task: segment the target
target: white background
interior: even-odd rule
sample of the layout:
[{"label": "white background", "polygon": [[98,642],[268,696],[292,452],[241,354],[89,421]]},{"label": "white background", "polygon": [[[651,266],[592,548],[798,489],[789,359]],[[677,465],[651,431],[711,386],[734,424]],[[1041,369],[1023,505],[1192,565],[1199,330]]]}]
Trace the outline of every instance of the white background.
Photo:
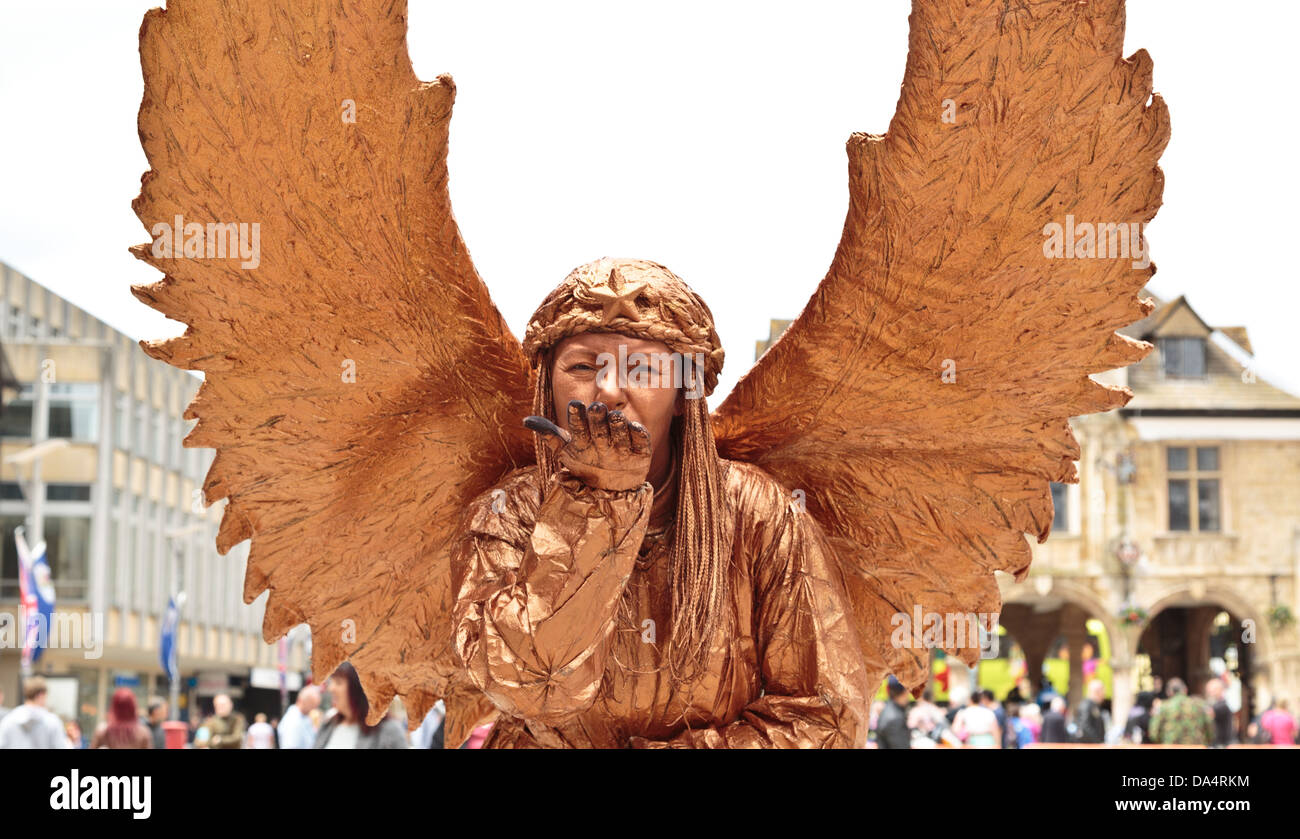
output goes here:
[{"label": "white background", "polygon": [[[603,255],[644,257],[665,263],[701,293],[714,311],[728,355],[719,396],[748,368],[770,317],[795,317],[830,263],[848,205],[844,143],[852,131],[885,132],[904,70],[909,2],[898,0],[867,2],[727,3],[411,2],[409,46],[419,77],[452,72],[459,90],[451,137],[451,187],[456,214],[477,266],[517,335],[540,299],[575,265]],[[1146,234],[1159,270],[1151,289],[1168,299],[1183,294],[1211,325],[1248,325],[1262,376],[1300,393],[1296,240],[1295,38],[1300,6],[1287,1],[1131,0],[1125,54],[1145,46],[1155,60],[1155,83],[1171,108],[1173,138],[1163,158],[1166,203]],[[153,282],[159,275],[125,250],[150,238],[129,209],[146,165],[134,127],[142,89],[137,48],[141,15],[156,2],[0,0],[0,258],[133,337],[165,337],[183,331],[130,296],[128,284]]]}]

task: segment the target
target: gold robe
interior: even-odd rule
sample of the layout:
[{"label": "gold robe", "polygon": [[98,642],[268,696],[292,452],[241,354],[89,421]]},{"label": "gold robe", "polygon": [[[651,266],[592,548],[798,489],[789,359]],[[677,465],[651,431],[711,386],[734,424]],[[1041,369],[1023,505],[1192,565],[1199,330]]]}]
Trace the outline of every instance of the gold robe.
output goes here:
[{"label": "gold robe", "polygon": [[516,472],[472,503],[453,558],[454,644],[470,679],[501,712],[485,747],[683,747],[862,747],[868,734],[866,668],[848,614],[849,604],[840,572],[815,521],[765,471],[748,464],[726,461],[727,514],[733,523],[731,579],[736,631],[713,642],[708,666],[700,676],[674,686],[665,662],[672,596],[665,534],[647,536],[653,492],[649,485],[627,492],[593,490],[567,474],[556,475],[542,494],[539,473],[532,467]]}]

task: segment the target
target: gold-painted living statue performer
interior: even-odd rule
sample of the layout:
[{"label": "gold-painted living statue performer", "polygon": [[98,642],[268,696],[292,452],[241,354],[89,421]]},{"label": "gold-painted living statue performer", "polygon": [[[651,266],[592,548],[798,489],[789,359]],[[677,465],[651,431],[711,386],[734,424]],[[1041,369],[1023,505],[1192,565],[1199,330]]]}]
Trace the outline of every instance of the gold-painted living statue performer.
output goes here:
[{"label": "gold-painted living statue performer", "polygon": [[[839,249],[803,313],[712,414],[707,405],[725,358],[707,305],[670,269],[649,260],[604,258],[579,266],[544,300],[517,341],[494,306],[452,218],[446,164],[453,81],[418,82],[407,59],[405,4],[391,0],[175,1],[146,15],[140,38],[145,88],[138,129],[150,165],[134,208],[155,240],[133,250],[166,275],[133,293],[188,328],[181,338],[141,342],[150,356],[206,376],[185,416],[198,422],[184,443],[218,450],[202,489],[208,503],[227,498],[216,545],[221,553],[251,537],[244,601],[266,591],[265,640],[310,623],[317,681],[350,659],[378,716],[400,694],[415,725],[438,698],[447,699],[449,745],[494,719],[487,747],[862,747],[868,738],[868,701],[889,673],[914,690],[928,679],[928,644],[896,642],[897,615],[978,615],[987,630],[1001,606],[995,570],[1025,578],[1031,556],[1025,533],[1045,540],[1053,517],[1049,481],[1077,481],[1070,417],[1123,405],[1130,393],[1089,377],[1139,360],[1151,347],[1115,333],[1151,310],[1137,294],[1153,273],[1140,230],[1159,207],[1168,118],[1145,53],[1122,59],[1124,9],[1121,0],[1058,0],[1010,6],[1000,0],[914,0],[906,74],[888,135],[849,138],[849,209]],[[973,665],[979,640],[939,642]]]}]

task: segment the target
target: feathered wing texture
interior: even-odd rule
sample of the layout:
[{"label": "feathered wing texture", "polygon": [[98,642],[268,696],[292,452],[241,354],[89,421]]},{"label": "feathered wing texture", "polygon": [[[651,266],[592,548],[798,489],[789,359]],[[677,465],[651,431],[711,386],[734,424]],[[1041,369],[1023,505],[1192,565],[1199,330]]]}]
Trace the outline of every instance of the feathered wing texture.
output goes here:
[{"label": "feathered wing texture", "polygon": [[[758,464],[805,495],[807,505],[839,549],[871,671],[879,679],[891,671],[912,688],[928,675],[928,652],[891,643],[895,614],[1000,613],[1001,603],[994,569],[1025,577],[1032,556],[1024,533],[1046,539],[1053,516],[1048,481],[1078,481],[1072,462],[1080,455],[1067,418],[1124,405],[1131,393],[1091,381],[1088,375],[1137,362],[1151,347],[1114,333],[1147,314],[1150,304],[1136,296],[1155,268],[1134,266],[1135,258],[1047,258],[1050,223],[1145,224],[1160,205],[1163,177],[1156,164],[1170,134],[1166,106],[1152,91],[1152,64],[1145,51],[1123,61],[1124,10],[1122,0],[1069,0],[1015,5],[996,0],[914,0],[906,72],[897,111],[886,136],[855,135],[849,140],[850,205],[843,235],[831,267],[800,317],[736,387],[714,417],[722,454]],[[953,644],[946,648],[974,664],[979,640]]]},{"label": "feathered wing texture", "polygon": [[[202,487],[208,503],[228,497],[216,545],[221,553],[251,536],[244,602],[271,588],[262,632],[269,643],[303,620],[313,629],[313,673],[319,682],[347,657],[360,673],[376,720],[399,693],[416,725],[457,669],[449,643],[449,543],[464,505],[514,467],[532,461],[532,444],[518,419],[530,412],[528,365],[471,263],[450,210],[446,164],[448,127],[454,92],[450,77],[420,84],[407,57],[405,3],[385,0],[173,1],[147,14],[140,33],[145,86],[138,127],[150,167],[133,207],[156,240],[133,251],[166,274],[164,280],[132,290],[144,303],[189,326],[182,338],[140,344],[155,359],[205,373],[205,382],[184,416],[199,420],[184,445],[219,450]],[[244,225],[258,225],[259,255],[220,258],[209,223]],[[178,216],[207,242],[183,257],[169,257],[166,247]]]}]

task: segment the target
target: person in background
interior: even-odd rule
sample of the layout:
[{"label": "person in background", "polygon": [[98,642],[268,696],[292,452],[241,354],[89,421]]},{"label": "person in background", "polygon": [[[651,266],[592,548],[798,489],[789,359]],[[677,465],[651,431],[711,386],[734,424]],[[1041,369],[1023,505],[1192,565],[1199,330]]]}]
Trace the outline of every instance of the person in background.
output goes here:
[{"label": "person in background", "polygon": [[946,718],[950,728],[955,721],[957,714],[970,703],[971,698],[971,694],[968,688],[964,685],[958,684],[949,689],[949,704],[946,714]]},{"label": "person in background", "polygon": [[1107,730],[1109,726],[1102,704],[1105,698],[1105,684],[1099,679],[1094,679],[1088,683],[1087,697],[1080,703],[1076,713],[1076,724],[1078,732],[1078,742],[1089,744],[1104,744]]},{"label": "person in background", "polygon": [[1276,745],[1292,745],[1296,743],[1297,737],[1297,726],[1294,717],[1289,713],[1286,699],[1279,699],[1266,711],[1260,716],[1258,724],[1260,731],[1266,733],[1269,738],[1266,742]]},{"label": "person in background", "polygon": [[84,749],[86,746],[83,735],[77,720],[70,719],[64,722],[64,727],[68,740],[70,749]]},{"label": "person in background", "polygon": [[1225,684],[1220,678],[1211,678],[1206,683],[1205,689],[1207,701],[1214,715],[1215,734],[1213,742],[1214,747],[1225,747],[1236,741],[1233,720],[1233,714],[1225,699]]},{"label": "person in background", "polygon": [[227,694],[218,694],[213,700],[215,714],[206,720],[204,726],[208,731],[207,747],[217,749],[242,749],[246,726],[246,722],[243,715],[233,711],[233,702]]},{"label": "person in background", "polygon": [[1012,727],[1016,737],[1017,748],[1024,748],[1039,741],[1043,725],[1041,710],[1037,704],[1030,702],[1021,706],[1017,717],[1012,718]]},{"label": "person in background", "polygon": [[1040,689],[1036,699],[1037,703],[1040,707],[1051,707],[1052,700],[1060,695],[1047,677],[1043,676],[1040,683]]},{"label": "person in background", "polygon": [[330,677],[327,686],[333,706],[331,714],[322,724],[313,747],[317,749],[408,749],[405,732],[400,725],[386,717],[374,726],[368,724],[369,703],[354,667],[348,662],[343,662]]},{"label": "person in background", "polygon": [[1204,701],[1187,695],[1187,685],[1179,678],[1170,678],[1166,685],[1169,696],[1155,713],[1150,726],[1151,739],[1153,743],[1169,745],[1173,744],[1209,746],[1215,740],[1214,713]]},{"label": "person in background", "polygon": [[1040,742],[1045,743],[1065,743],[1070,741],[1065,714],[1067,706],[1065,699],[1059,695],[1053,695],[1050,701],[1049,710],[1043,717]]},{"label": "person in background", "polygon": [[409,745],[409,737],[407,734],[409,727],[408,718],[404,703],[399,698],[395,697],[390,703],[385,719],[397,723]]},{"label": "person in background", "polygon": [[988,689],[982,689],[977,696],[980,705],[987,708],[994,714],[1002,740],[1002,748],[1006,748],[1005,732],[1007,728],[1007,712],[996,698],[992,690]]},{"label": "person in background", "polygon": [[1094,646],[1089,642],[1084,642],[1082,646],[1080,655],[1082,672],[1085,682],[1090,680],[1095,676],[1099,660],[1095,657]]},{"label": "person in background", "polygon": [[888,699],[880,714],[876,731],[877,747],[881,749],[909,749],[911,745],[911,734],[908,728],[906,708],[909,700],[908,691],[892,674],[888,679],[887,689]]},{"label": "person in background", "polygon": [[1238,675],[1232,671],[1225,668],[1225,672],[1220,677],[1224,683],[1224,699],[1233,716],[1233,729],[1239,741],[1243,739],[1242,733],[1249,718],[1249,712],[1243,708],[1242,683]]},{"label": "person in background", "polygon": [[162,724],[166,721],[169,709],[167,701],[158,696],[151,696],[148,701],[147,708],[147,726],[150,732],[154,749],[166,749],[165,731]]},{"label": "person in background", "polygon": [[0,749],[37,748],[45,749],[70,748],[66,732],[59,718],[45,707],[48,690],[44,678],[40,676],[34,676],[23,681],[24,704],[13,709],[0,722]]},{"label": "person in background", "polygon": [[1011,699],[1009,694],[1007,699],[1003,701],[1001,706],[1004,712],[1005,723],[1003,727],[1003,749],[1020,749],[1020,738],[1017,728],[1021,708],[1025,703],[1017,699]]},{"label": "person in background", "polygon": [[480,749],[490,733],[495,723],[493,722],[476,727],[465,742],[458,747],[461,749]]},{"label": "person in background", "polygon": [[317,725],[312,722],[312,713],[317,711],[321,702],[321,689],[315,685],[307,685],[300,690],[294,704],[290,706],[280,721],[277,732],[279,747],[283,749],[309,749],[313,747],[317,734]]},{"label": "person in background", "polygon": [[955,741],[949,731],[949,724],[943,709],[934,703],[931,688],[926,688],[923,692],[921,699],[914,704],[908,713],[907,726],[912,733],[914,741],[923,736],[934,744],[945,742],[944,736],[945,732]]},{"label": "person in background", "polygon": [[153,747],[153,741],[149,729],[139,721],[135,695],[129,688],[121,687],[116,690],[111,701],[108,721],[97,729],[91,740],[90,749],[106,748],[111,749],[148,749]]},{"label": "person in background", "polygon": [[248,727],[245,739],[245,748],[254,749],[271,749],[275,747],[275,733],[268,722],[266,713],[256,713],[253,724]]},{"label": "person in background", "polygon": [[882,700],[873,700],[869,708],[868,721],[868,726],[869,732],[874,732],[877,730],[880,717],[885,707],[885,702]]},{"label": "person in background", "polygon": [[1014,687],[1010,690],[1004,699],[1004,705],[1009,705],[1014,702],[1018,706],[1032,700],[1033,696],[1032,688],[1027,677],[1021,676],[1016,679]]},{"label": "person in background", "polygon": [[440,749],[444,748],[445,733],[443,726],[445,718],[445,702],[440,699],[432,707],[415,733],[411,735],[411,748]]},{"label": "person in background", "polygon": [[1150,742],[1150,732],[1149,728],[1155,697],[1154,691],[1140,691],[1137,696],[1135,704],[1129,713],[1123,735],[1124,740],[1138,744]]},{"label": "person in background", "polygon": [[982,691],[971,696],[970,704],[958,711],[953,722],[953,732],[969,746],[979,748],[1001,748],[1001,732],[996,715],[992,709],[981,701],[985,698]]},{"label": "person in background", "polygon": [[0,690],[0,721],[3,721],[4,716],[8,713],[10,709],[5,706],[4,703],[5,695],[3,691],[4,690]]}]

